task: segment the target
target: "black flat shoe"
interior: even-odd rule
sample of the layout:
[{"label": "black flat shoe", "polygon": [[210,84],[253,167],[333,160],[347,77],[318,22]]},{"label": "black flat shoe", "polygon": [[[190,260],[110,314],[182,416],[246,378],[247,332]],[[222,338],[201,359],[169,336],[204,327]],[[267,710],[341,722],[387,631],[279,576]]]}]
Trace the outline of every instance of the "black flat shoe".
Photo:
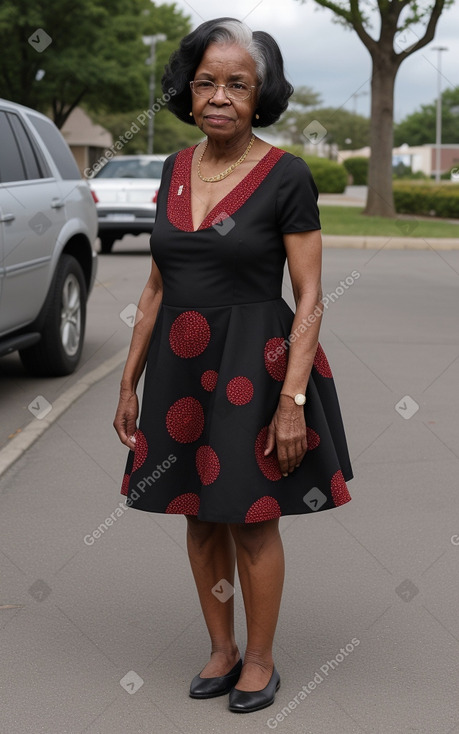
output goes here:
[{"label": "black flat shoe", "polygon": [[196,675],[191,682],[189,696],[193,698],[202,699],[215,697],[227,694],[234,686],[238,681],[242,668],[242,659],[241,658],[232,669],[224,676],[208,678],[201,678],[200,675]]},{"label": "black flat shoe", "polygon": [[229,698],[229,710],[238,713],[248,713],[260,710],[273,704],[275,699],[275,694],[280,686],[280,676],[274,666],[271,678],[267,685],[264,689],[257,691],[244,691],[233,688],[230,693]]}]

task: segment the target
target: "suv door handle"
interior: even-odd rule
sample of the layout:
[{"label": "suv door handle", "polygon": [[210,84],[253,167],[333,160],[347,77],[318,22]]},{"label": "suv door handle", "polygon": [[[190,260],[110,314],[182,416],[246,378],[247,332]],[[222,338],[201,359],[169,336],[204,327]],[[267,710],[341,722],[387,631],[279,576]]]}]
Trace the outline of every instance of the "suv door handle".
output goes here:
[{"label": "suv door handle", "polygon": [[11,213],[7,213],[9,214],[0,215],[0,221],[3,222],[13,221],[15,219],[15,215]]},{"label": "suv door handle", "polygon": [[52,200],[51,205],[52,208],[59,209],[65,206],[65,202],[61,199],[56,198]]}]

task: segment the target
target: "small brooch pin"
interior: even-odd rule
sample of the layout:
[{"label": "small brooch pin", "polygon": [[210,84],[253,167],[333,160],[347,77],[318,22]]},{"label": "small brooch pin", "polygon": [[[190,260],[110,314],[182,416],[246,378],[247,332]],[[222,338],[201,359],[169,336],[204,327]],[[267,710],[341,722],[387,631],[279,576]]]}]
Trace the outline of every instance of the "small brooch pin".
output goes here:
[{"label": "small brooch pin", "polygon": [[179,197],[182,193],[183,189],[183,185],[180,185],[178,189],[177,194]]}]

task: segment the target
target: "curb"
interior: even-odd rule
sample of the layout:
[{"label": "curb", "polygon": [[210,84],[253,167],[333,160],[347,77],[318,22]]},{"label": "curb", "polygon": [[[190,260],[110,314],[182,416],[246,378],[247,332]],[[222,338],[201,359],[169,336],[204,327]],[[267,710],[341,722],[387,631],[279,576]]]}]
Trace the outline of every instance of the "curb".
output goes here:
[{"label": "curb", "polygon": [[49,413],[41,419],[33,418],[31,422],[0,451],[0,477],[6,472],[43,433],[77,400],[96,383],[111,373],[126,360],[128,349],[124,348],[85,375],[55,400]]},{"label": "curb", "polygon": [[439,250],[459,250],[459,238],[424,238],[404,237],[352,236],[330,235],[322,234],[323,247],[328,248],[384,249]]}]

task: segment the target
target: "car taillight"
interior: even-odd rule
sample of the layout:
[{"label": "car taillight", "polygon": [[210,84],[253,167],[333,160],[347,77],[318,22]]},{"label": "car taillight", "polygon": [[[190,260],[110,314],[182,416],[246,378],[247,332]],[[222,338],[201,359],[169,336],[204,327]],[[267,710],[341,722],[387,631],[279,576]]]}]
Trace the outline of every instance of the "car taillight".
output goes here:
[{"label": "car taillight", "polygon": [[91,189],[91,194],[93,199],[95,203],[99,203],[98,197],[97,196],[94,190]]},{"label": "car taillight", "polygon": [[152,203],[157,203],[157,200],[158,190],[156,190],[154,195],[152,199]]}]

